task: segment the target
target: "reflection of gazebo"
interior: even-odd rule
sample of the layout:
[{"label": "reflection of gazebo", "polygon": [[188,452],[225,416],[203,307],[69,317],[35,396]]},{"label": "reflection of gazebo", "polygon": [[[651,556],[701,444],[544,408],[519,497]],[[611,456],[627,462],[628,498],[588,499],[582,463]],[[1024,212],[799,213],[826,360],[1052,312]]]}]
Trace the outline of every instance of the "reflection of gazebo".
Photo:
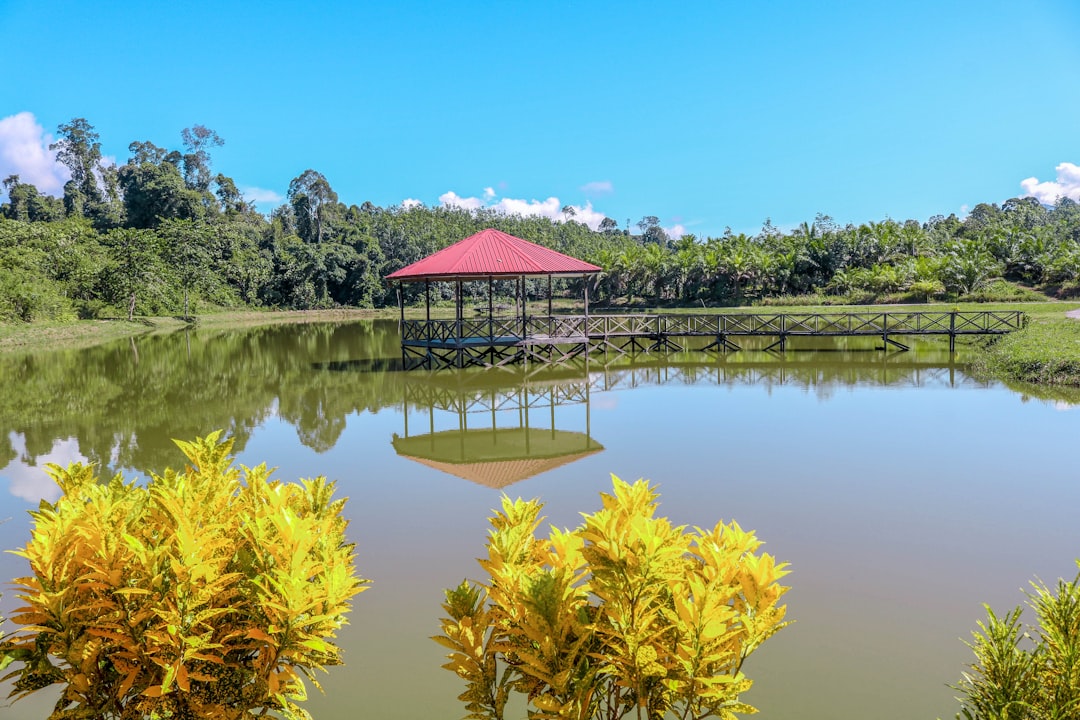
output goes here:
[{"label": "reflection of gazebo", "polygon": [[[494,229],[486,229],[388,275],[386,279],[398,282],[403,361],[407,367],[421,366],[427,368],[475,365],[499,365],[522,360],[532,355],[558,359],[576,356],[588,348],[588,284],[584,283],[584,316],[554,316],[552,310],[552,277],[585,277],[602,271],[599,267]],[[431,320],[430,289],[433,282],[453,282],[455,289],[455,320]],[[529,317],[526,309],[525,277],[548,277],[548,312],[546,317]],[[463,282],[487,280],[487,317],[468,319],[464,317]],[[425,288],[425,320],[406,320],[400,283],[424,282]],[[513,316],[495,317],[494,280],[515,280],[517,289]]]},{"label": "reflection of gazebo", "polygon": [[500,489],[525,479],[573,462],[602,450],[602,446],[583,433],[539,428],[496,428],[486,429],[442,431],[432,435],[393,438],[393,446],[398,454],[433,468],[485,486]]},{"label": "reflection of gazebo", "polygon": [[[519,384],[499,387],[492,384],[468,387],[438,381],[443,375],[425,376],[428,381],[410,382],[405,385],[404,436],[395,435],[392,443],[397,454],[433,468],[489,487],[500,488],[570,463],[603,450],[603,446],[591,438],[589,404],[591,379],[587,372],[584,377],[539,382],[524,380]],[[556,408],[569,405],[585,406],[584,431],[556,429]],[[410,434],[410,407],[427,411],[427,433]],[[456,416],[456,428],[436,430],[436,412]],[[543,418],[537,423],[538,412]]]}]

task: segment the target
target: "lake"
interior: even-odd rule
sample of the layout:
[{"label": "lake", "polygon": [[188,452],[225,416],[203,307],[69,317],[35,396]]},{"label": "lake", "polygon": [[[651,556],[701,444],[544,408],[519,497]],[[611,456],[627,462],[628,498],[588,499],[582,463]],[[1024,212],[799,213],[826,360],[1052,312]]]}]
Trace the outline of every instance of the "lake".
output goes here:
[{"label": "lake", "polygon": [[[324,475],[337,480],[357,547],[359,573],[374,582],[355,602],[350,625],[342,635],[346,665],[331,670],[305,707],[319,720],[364,717],[407,720],[462,717],[458,679],[440,667],[444,651],[428,638],[437,633],[443,589],[482,575],[475,560],[483,551],[488,518],[501,493],[544,500],[549,524],[576,527],[580,512],[596,510],[613,473],[627,480],[646,477],[659,485],[662,513],[678,524],[706,526],[732,519],[757,532],[768,552],[791,564],[788,616],[796,622],[765,644],[743,668],[756,683],[743,699],[761,710],[761,718],[888,719],[952,718],[958,707],[951,689],[971,656],[964,643],[989,604],[1000,611],[1022,603],[1029,580],[1075,576],[1080,547],[1080,486],[1076,458],[1080,409],[1065,400],[1044,400],[968,376],[962,348],[953,359],[939,344],[915,343],[912,353],[881,352],[865,341],[795,342],[784,356],[748,348],[726,356],[687,353],[591,361],[553,370],[402,372],[394,321],[356,321],[152,335],[83,350],[0,357],[0,521],[0,549],[20,547],[28,537],[27,511],[57,492],[41,466],[84,459],[133,476],[183,464],[171,438],[188,439],[221,428],[235,438],[239,463],[276,465],[279,479]],[[42,697],[2,708],[4,720],[44,718],[54,699]],[[20,558],[0,556],[0,579],[25,574]],[[9,611],[17,604],[6,586],[0,608]]]}]

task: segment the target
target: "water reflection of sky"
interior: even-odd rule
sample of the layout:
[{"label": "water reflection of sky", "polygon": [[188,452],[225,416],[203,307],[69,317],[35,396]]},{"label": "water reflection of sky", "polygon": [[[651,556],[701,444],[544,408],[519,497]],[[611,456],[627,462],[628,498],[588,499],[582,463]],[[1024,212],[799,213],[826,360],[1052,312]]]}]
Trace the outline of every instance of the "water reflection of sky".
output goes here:
[{"label": "water reflection of sky", "polygon": [[[769,551],[792,564],[790,614],[797,621],[752,658],[746,671],[758,682],[746,698],[769,718],[880,718],[949,717],[957,710],[947,684],[956,681],[969,655],[962,643],[982,614],[981,602],[1003,609],[1023,602],[1019,589],[1036,575],[1049,579],[1075,572],[1073,558],[1080,556],[1080,532],[1074,520],[1080,493],[1073,448],[1080,433],[1080,416],[1052,402],[1032,401],[1002,387],[968,382],[955,370],[927,368],[918,387],[903,380],[843,382],[803,377],[782,383],[770,376],[716,383],[703,374],[690,383],[669,373],[662,385],[641,379],[592,390],[590,401],[555,408],[559,430],[588,431],[605,449],[510,486],[509,494],[544,499],[549,523],[576,526],[581,511],[594,509],[613,472],[628,480],[646,476],[661,485],[661,512],[678,524],[707,525],[732,518],[757,531]],[[308,707],[320,719],[353,718],[358,707],[379,718],[459,717],[456,680],[440,668],[442,650],[426,638],[435,632],[442,589],[479,574],[476,563],[498,492],[398,456],[390,443],[406,422],[401,404],[385,403],[377,408],[349,411],[331,446],[306,444],[288,412],[274,410],[253,426],[238,459],[244,464],[269,463],[283,480],[320,473],[338,479],[357,546],[361,573],[375,584],[358,598],[352,624],[344,635],[347,667],[333,670]],[[0,527],[0,541],[7,549],[26,541],[25,511],[49,484],[19,459],[26,453],[17,434],[11,438],[19,457],[0,472],[0,515],[15,518]],[[80,447],[65,436],[37,462],[74,460]],[[42,715],[34,704],[4,708],[4,720],[26,720]],[[410,432],[426,432],[427,410],[410,406]],[[0,575],[19,573],[17,557],[0,558]],[[456,416],[438,410],[437,430],[455,427]],[[541,409],[531,417],[543,425],[551,415]],[[471,427],[484,421],[480,412],[468,420]]]},{"label": "water reflection of sky", "polygon": [[50,451],[37,457],[34,462],[28,463],[25,440],[19,433],[11,433],[8,438],[17,455],[16,459],[0,470],[0,484],[11,496],[36,506],[42,498],[51,502],[56,500],[60,494],[58,486],[46,475],[42,468],[49,463],[64,466],[76,462],[85,462],[86,458],[79,452],[77,438],[56,439]]}]

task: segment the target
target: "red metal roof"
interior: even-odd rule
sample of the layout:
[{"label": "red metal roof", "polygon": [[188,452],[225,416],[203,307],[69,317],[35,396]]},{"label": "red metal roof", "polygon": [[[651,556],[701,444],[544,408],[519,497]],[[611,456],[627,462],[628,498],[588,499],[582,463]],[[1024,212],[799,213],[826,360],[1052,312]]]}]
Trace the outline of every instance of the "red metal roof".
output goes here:
[{"label": "red metal roof", "polygon": [[463,279],[496,276],[544,275],[571,275],[600,272],[602,268],[497,230],[489,228],[466,238],[427,257],[390,274],[387,279],[401,281]]}]

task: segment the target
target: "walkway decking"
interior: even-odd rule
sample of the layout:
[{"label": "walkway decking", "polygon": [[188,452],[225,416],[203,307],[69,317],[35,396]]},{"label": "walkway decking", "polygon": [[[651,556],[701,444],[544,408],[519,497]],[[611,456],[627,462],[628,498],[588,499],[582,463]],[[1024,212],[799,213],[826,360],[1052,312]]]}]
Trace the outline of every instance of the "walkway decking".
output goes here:
[{"label": "walkway decking", "polygon": [[709,342],[695,350],[733,352],[741,349],[731,338],[748,337],[775,338],[764,350],[786,351],[789,339],[807,337],[880,337],[886,345],[902,350],[910,349],[895,337],[946,335],[954,352],[956,337],[975,335],[1001,335],[1021,328],[1027,323],[1025,313],[1018,311],[922,311],[908,312],[661,314],[628,314],[566,315],[450,320],[402,320],[401,327],[402,358],[406,368],[421,367],[431,369],[444,367],[495,366],[528,361],[559,363],[586,353],[603,352],[629,353],[683,351],[695,337]]}]

